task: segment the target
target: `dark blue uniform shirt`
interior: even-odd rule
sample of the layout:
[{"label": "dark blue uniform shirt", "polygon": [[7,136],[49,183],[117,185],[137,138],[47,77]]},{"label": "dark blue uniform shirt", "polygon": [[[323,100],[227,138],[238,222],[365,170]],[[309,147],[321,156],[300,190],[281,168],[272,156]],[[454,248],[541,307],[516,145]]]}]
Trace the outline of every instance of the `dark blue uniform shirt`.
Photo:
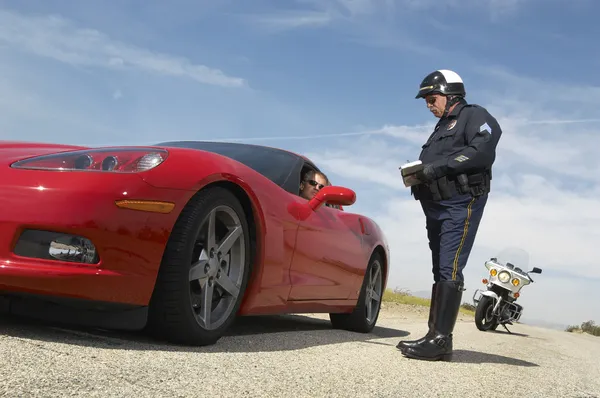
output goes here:
[{"label": "dark blue uniform shirt", "polygon": [[496,119],[483,107],[462,101],[458,103],[452,111],[445,117],[440,119],[429,139],[423,146],[419,159],[425,164],[431,163],[434,167],[435,174],[437,178],[445,176],[452,178],[461,173],[472,174],[487,170],[491,172],[491,168],[496,156],[496,147],[502,134],[502,131]]}]

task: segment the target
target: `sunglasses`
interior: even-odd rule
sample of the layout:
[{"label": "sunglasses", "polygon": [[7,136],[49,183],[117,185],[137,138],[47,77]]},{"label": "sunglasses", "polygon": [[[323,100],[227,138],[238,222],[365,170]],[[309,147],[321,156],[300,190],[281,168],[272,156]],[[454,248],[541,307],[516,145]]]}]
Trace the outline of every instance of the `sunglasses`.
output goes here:
[{"label": "sunglasses", "polygon": [[317,181],[313,180],[308,180],[305,182],[307,182],[312,186],[314,186],[320,189],[324,188],[324,186],[323,184],[319,184]]},{"label": "sunglasses", "polygon": [[432,105],[436,102],[437,98],[438,97],[430,97],[426,98],[426,100],[427,104]]}]

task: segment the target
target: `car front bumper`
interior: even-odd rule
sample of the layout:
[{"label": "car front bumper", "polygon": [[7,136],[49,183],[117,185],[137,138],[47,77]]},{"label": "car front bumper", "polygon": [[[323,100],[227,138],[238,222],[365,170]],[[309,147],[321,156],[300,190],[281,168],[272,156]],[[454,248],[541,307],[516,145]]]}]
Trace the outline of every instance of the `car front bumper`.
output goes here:
[{"label": "car front bumper", "polygon": [[[3,177],[0,187],[0,295],[30,294],[58,299],[67,298],[143,306],[149,303],[165,246],[181,208],[193,193],[188,191],[155,188],[144,182],[139,175],[129,174],[82,172],[56,172],[10,169]],[[61,235],[63,244],[52,243],[55,256],[58,251],[68,257],[74,247],[71,243],[85,238],[93,245],[87,263],[67,261],[48,254],[51,242]],[[115,202],[122,199],[172,202],[176,205],[168,214],[117,207]]]}]

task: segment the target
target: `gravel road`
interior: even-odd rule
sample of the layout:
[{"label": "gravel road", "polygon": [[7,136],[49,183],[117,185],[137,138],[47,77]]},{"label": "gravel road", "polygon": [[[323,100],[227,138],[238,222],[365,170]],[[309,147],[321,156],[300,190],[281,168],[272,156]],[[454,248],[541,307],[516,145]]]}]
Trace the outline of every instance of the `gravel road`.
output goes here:
[{"label": "gravel road", "polygon": [[600,397],[600,338],[522,325],[512,326],[512,336],[503,330],[495,333],[478,332],[471,317],[461,315],[455,331],[455,357],[453,362],[428,362],[405,359],[395,347],[400,338],[420,336],[425,330],[425,310],[401,305],[386,305],[374,333],[365,335],[333,330],[326,316],[317,314],[240,319],[228,336],[212,347],[194,348],[174,346],[153,341],[143,335],[69,329],[9,318],[0,318],[0,397],[57,397],[70,396],[93,397],[294,397],[500,397],[504,395],[523,397]]}]

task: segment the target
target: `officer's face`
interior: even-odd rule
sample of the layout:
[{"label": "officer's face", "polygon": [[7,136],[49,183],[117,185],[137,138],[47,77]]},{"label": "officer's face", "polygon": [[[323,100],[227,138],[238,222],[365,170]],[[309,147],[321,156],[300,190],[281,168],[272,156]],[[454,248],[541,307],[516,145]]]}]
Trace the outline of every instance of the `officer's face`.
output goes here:
[{"label": "officer's face", "polygon": [[438,94],[435,94],[424,97],[428,108],[436,117],[441,118],[444,112],[445,107],[447,102],[446,97]]}]

